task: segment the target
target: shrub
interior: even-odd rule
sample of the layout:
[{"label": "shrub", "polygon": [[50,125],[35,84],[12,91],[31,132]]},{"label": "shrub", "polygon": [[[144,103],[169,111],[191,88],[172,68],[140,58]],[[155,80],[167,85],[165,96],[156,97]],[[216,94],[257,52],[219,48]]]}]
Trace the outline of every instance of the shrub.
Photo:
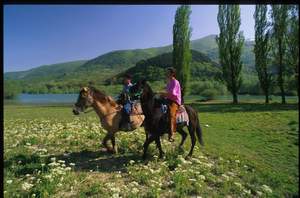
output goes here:
[{"label": "shrub", "polygon": [[216,96],[221,95],[226,95],[227,93],[226,87],[221,83],[217,81],[202,81],[198,82],[195,82],[191,83],[190,88],[190,94],[194,95],[198,95],[203,96],[208,98],[206,99],[215,99]]},{"label": "shrub", "polygon": [[211,100],[216,99],[217,94],[218,96],[218,91],[215,89],[206,89],[208,90],[204,90],[201,95],[205,97],[207,100]]}]

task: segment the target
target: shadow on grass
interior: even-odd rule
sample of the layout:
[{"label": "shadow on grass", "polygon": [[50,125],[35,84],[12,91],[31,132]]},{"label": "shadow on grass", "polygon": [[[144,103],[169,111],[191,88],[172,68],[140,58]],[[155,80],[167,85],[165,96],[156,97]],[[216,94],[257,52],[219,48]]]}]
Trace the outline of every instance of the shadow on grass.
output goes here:
[{"label": "shadow on grass", "polygon": [[130,160],[134,160],[135,162],[140,161],[140,164],[144,162],[139,160],[141,160],[141,155],[138,153],[131,153],[123,154],[125,153],[117,154],[111,154],[105,151],[99,150],[100,151],[96,151],[82,150],[84,151],[70,153],[66,155],[62,155],[52,156],[50,157],[56,157],[58,161],[59,160],[64,160],[66,164],[73,163],[75,163],[75,171],[84,171],[88,172],[93,169],[93,172],[111,172],[118,171],[125,172],[126,170],[126,165],[129,164]]},{"label": "shadow on grass", "polygon": [[196,109],[200,112],[221,112],[219,113],[226,112],[255,112],[270,111],[297,110],[299,109],[298,104],[299,103],[289,104],[281,104],[277,103],[269,104],[249,103],[242,103],[234,105],[235,104],[225,103],[212,103],[204,104],[194,103],[190,103],[191,106]]},{"label": "shadow on grass", "polygon": [[112,172],[117,171],[126,172],[126,165],[129,164],[130,160],[134,160],[136,164],[137,163],[146,163],[141,160],[141,156],[139,153],[117,154],[110,154],[105,151],[95,151],[83,150],[83,151],[66,154],[56,155],[49,156],[45,158],[35,154],[31,155],[25,155],[21,154],[8,159],[4,161],[4,167],[10,169],[14,169],[15,176],[23,176],[27,174],[32,174],[38,170],[42,171],[47,172],[49,168],[48,166],[42,167],[43,162],[45,164],[51,163],[51,158],[55,157],[57,162],[59,160],[64,160],[66,165],[70,167],[70,163],[75,163],[74,171],[83,171],[90,172],[91,169],[94,172]]}]

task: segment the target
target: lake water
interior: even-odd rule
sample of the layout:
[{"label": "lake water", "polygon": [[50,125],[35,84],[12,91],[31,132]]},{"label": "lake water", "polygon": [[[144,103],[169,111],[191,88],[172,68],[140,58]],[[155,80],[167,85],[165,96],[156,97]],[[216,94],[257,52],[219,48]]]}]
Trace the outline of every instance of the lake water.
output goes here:
[{"label": "lake water", "polygon": [[78,97],[78,94],[20,94],[16,99],[11,102],[25,104],[50,104],[54,103],[67,104],[74,104],[76,101]]},{"label": "lake water", "polygon": [[[6,100],[5,103],[30,104],[74,104],[78,98],[78,94],[21,94],[14,100]],[[238,97],[239,101],[261,100],[262,100],[263,103],[265,97],[261,95],[256,96],[252,95],[239,95]],[[286,98],[287,102],[296,102],[298,101],[298,97],[296,96],[287,96]],[[187,96],[186,99],[187,101],[192,100],[200,100],[204,98],[200,96]],[[220,100],[232,100],[232,95],[227,95],[229,96],[219,96],[215,99]],[[272,101],[276,101],[280,102],[282,97],[278,96],[271,96]]]}]

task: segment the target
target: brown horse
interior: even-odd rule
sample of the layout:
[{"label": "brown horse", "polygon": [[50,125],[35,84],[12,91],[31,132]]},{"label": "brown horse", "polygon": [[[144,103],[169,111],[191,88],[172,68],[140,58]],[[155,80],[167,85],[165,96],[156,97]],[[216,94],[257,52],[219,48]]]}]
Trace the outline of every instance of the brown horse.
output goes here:
[{"label": "brown horse", "polygon": [[[77,101],[74,106],[73,111],[74,115],[79,115],[80,112],[84,112],[87,108],[91,106],[95,111],[100,119],[101,124],[103,128],[107,131],[107,133],[103,140],[102,144],[106,148],[108,152],[113,152],[113,153],[117,152],[115,141],[115,133],[121,130],[119,126],[122,118],[122,106],[116,103],[111,97],[106,95],[102,92],[93,87],[83,87],[80,91]],[[144,115],[138,114],[130,115],[131,125],[131,129],[133,130],[141,126],[144,120]],[[107,145],[107,140],[111,140],[112,148]]]}]

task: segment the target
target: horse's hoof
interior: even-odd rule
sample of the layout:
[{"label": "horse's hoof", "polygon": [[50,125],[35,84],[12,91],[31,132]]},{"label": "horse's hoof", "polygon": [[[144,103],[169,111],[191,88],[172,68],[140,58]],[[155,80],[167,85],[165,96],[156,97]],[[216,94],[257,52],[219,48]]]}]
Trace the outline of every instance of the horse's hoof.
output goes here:
[{"label": "horse's hoof", "polygon": [[146,158],[146,155],[143,155],[142,158],[144,160],[146,160],[147,156]]},{"label": "horse's hoof", "polygon": [[107,148],[107,152],[111,154],[114,154],[115,152],[115,150],[111,148]]},{"label": "horse's hoof", "polygon": [[187,155],[185,158],[185,160],[187,160],[191,159],[191,155]]},{"label": "horse's hoof", "polygon": [[181,152],[184,151],[183,146],[181,145],[179,145],[178,150],[179,151]]},{"label": "horse's hoof", "polygon": [[159,155],[159,159],[164,159],[165,157],[165,153],[163,153]]}]

